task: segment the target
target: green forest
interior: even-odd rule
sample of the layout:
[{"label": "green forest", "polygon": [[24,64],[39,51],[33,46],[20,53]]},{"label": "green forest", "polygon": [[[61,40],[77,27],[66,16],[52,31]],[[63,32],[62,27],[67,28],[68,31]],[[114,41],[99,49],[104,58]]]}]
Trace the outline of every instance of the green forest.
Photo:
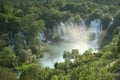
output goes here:
[{"label": "green forest", "polygon": [[[120,0],[0,0],[0,80],[120,80]],[[38,37],[39,36],[39,32],[43,31],[46,34],[50,34],[47,30],[52,29],[56,26],[60,24],[60,22],[77,22],[81,19],[85,20],[85,25],[90,26],[90,22],[95,19],[99,19],[101,22],[103,28],[98,41],[99,46],[100,46],[98,51],[94,52],[90,49],[87,50],[82,54],[81,55],[78,49],[73,49],[70,51],[64,51],[63,56],[63,57],[65,61],[63,62],[55,62],[54,67],[55,68],[46,67],[42,67],[42,65],[38,63],[38,60],[43,57],[43,53],[45,49],[40,41]],[[74,58],[74,62],[70,60]],[[55,39],[56,40],[60,38]],[[111,24],[109,23],[112,22]]]}]

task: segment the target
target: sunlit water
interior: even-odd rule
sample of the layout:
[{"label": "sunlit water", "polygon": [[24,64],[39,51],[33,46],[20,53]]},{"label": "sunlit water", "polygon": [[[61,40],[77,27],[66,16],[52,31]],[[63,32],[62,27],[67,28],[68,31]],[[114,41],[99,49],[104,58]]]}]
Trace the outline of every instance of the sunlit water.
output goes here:
[{"label": "sunlit water", "polygon": [[99,19],[96,19],[92,21],[91,20],[90,27],[86,27],[84,22],[82,19],[79,24],[77,23],[69,22],[71,23],[61,23],[50,32],[48,32],[48,34],[52,34],[49,38],[51,39],[46,40],[46,37],[44,33],[42,31],[40,34],[40,40],[43,45],[44,45],[45,49],[44,53],[43,54],[43,58],[40,58],[39,63],[40,63],[42,67],[49,67],[54,68],[54,63],[57,62],[64,62],[63,55],[64,51],[71,51],[73,49],[78,49],[81,54],[85,52],[87,50],[91,48],[92,50],[93,48],[93,51],[98,49],[99,47],[99,45],[97,43],[99,36],[100,32],[102,31],[102,27],[101,22]]}]

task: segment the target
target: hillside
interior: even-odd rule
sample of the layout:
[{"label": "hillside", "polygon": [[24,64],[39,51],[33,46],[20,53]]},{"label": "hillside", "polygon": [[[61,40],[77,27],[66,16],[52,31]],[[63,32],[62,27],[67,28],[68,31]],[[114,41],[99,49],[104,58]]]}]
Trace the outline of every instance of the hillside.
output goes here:
[{"label": "hillside", "polygon": [[[120,0],[18,0],[0,0],[0,72],[1,70],[0,76],[0,80],[120,80],[120,4]],[[45,67],[41,64],[46,64],[50,65],[50,66]],[[96,43],[91,45],[90,41]],[[61,63],[60,60],[62,56],[63,61]],[[85,49],[80,51],[78,48]],[[57,60],[56,56],[59,57]],[[45,61],[47,59],[48,63]],[[51,63],[53,64],[51,68]],[[88,46],[88,42],[90,43]],[[52,61],[49,60],[52,59]],[[79,29],[80,26],[80,31]]]}]

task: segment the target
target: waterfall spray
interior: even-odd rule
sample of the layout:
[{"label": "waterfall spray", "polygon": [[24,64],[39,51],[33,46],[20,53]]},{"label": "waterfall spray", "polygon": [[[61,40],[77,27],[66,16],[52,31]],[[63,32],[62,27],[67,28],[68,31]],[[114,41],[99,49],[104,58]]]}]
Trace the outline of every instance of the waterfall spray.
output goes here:
[{"label": "waterfall spray", "polygon": [[[68,51],[74,49],[78,49],[81,54],[85,52],[86,50],[91,49],[95,50],[99,48],[99,45],[97,43],[99,36],[100,32],[102,31],[102,27],[101,22],[99,19],[96,19],[90,22],[90,27],[86,27],[85,24],[84,20],[81,20],[80,23],[76,23],[72,22],[65,23],[61,22],[58,26],[53,28],[52,32],[50,32],[51,33],[53,34],[47,39],[52,38],[50,39],[52,43],[53,44],[49,44],[45,46],[46,48],[46,52],[45,50],[43,58],[40,59],[40,63],[43,67],[48,66],[52,68],[54,67],[54,63],[57,62],[63,62],[64,60],[62,56],[63,56],[63,52],[66,50]],[[44,33],[39,33],[43,35],[42,36],[40,35],[41,40],[39,41],[42,41],[46,39],[45,37],[46,36],[42,34]],[[91,36],[92,34],[92,38]],[[49,31],[48,33],[49,34]]]}]

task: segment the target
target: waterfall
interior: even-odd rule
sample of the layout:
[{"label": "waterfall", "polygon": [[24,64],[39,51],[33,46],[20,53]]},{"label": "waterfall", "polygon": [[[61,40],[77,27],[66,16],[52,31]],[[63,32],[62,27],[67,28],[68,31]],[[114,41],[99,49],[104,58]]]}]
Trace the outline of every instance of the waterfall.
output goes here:
[{"label": "waterfall", "polygon": [[92,49],[96,49],[99,48],[99,45],[97,44],[100,33],[102,30],[102,25],[100,20],[98,19],[94,19],[96,20],[91,21],[89,30],[91,30],[89,31],[95,35],[95,36],[93,40],[89,41],[90,43],[90,45]]},{"label": "waterfall", "polygon": [[90,26],[88,28],[85,24],[85,22],[86,21],[82,20],[81,19],[79,23],[72,22],[68,22],[64,23],[62,22],[57,26],[52,29],[48,30],[51,32],[47,32],[48,35],[46,40],[46,36],[45,36],[44,32],[40,32],[39,37],[40,37],[40,41],[42,42],[47,41],[45,40],[50,41],[50,39],[53,44],[45,45],[46,50],[43,54],[43,58],[40,59],[40,64],[44,67],[48,66],[52,68],[54,68],[54,63],[57,62],[64,62],[64,61],[63,57],[62,57],[65,50],[70,51],[73,49],[78,49],[81,54],[85,52],[86,50],[90,49],[95,50],[99,48],[99,45],[97,44],[99,36],[102,30],[102,25],[100,20],[98,19],[96,19],[90,22]]},{"label": "waterfall", "polygon": [[46,38],[44,32],[42,30],[39,34],[39,39],[41,43],[46,42]]},{"label": "waterfall", "polygon": [[[83,24],[80,25],[76,23],[71,22],[67,23],[65,23],[61,22],[59,26],[58,24],[58,26],[54,28],[53,33],[54,36],[55,34],[57,38],[58,36],[61,40],[65,41],[64,40],[72,42],[75,41],[73,42],[77,41],[78,41],[78,42],[83,40],[83,39],[87,38],[86,33],[86,28],[84,23],[83,22],[84,21],[80,22],[81,23],[83,23]],[[81,38],[82,37],[84,38]]]}]

